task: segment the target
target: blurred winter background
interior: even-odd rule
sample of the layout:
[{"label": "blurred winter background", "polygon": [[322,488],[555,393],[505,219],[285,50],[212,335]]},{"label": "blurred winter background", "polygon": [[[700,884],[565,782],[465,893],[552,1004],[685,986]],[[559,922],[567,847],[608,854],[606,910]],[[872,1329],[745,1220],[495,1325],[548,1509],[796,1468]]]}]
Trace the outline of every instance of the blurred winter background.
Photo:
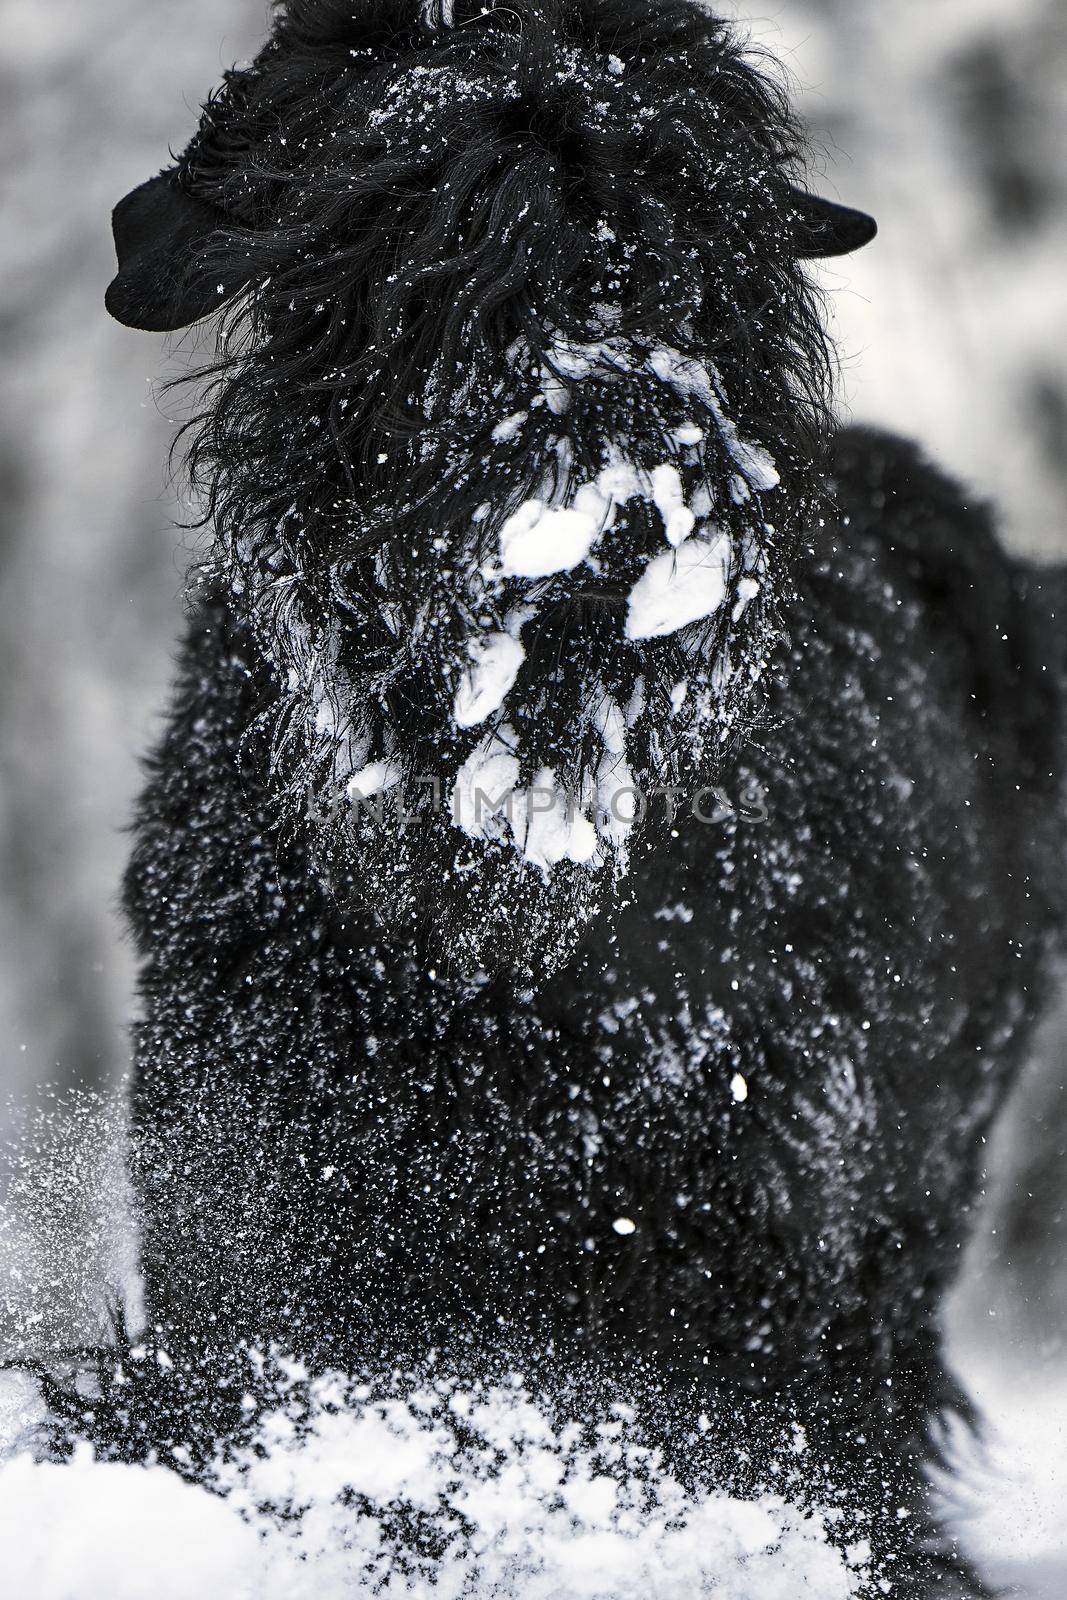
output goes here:
[{"label": "blurred winter background", "polygon": [[[111,271],[110,206],[189,136],[199,101],[227,64],[246,55],[264,26],[264,0],[0,0],[0,347],[3,375],[0,450],[0,1038],[4,1085],[16,1107],[49,1085],[113,1082],[125,1068],[132,965],[114,910],[139,762],[161,711],[180,616],[183,558],[164,461],[171,428],[151,384],[178,361],[155,339],[109,322],[101,299]],[[919,435],[937,458],[1000,504],[1006,539],[1034,553],[1067,552],[1067,5],[1051,0],[784,0],[765,11],[728,5],[788,67],[818,141],[823,188],[878,215],[882,234],[874,247],[826,274],[835,296],[847,412]],[[1018,1407],[1067,1367],[1059,1336],[1067,1301],[1063,1081],[1067,1021],[1051,1027],[990,1160],[990,1208],[952,1314],[959,1357],[978,1381]],[[1038,1525],[1051,1493],[1067,1497],[1062,1477],[1032,1509]]]}]

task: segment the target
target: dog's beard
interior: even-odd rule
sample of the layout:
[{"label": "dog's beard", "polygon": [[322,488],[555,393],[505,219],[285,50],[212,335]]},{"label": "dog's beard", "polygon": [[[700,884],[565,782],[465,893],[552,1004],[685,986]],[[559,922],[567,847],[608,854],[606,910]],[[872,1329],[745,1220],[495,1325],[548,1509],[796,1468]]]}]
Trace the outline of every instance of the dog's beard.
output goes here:
[{"label": "dog's beard", "polygon": [[[690,793],[717,780],[724,754],[746,727],[775,629],[785,540],[763,500],[776,493],[788,523],[789,504],[767,452],[737,435],[714,377],[700,363],[665,348],[641,348],[608,339],[595,346],[556,343],[551,366],[534,367],[534,394],[508,395],[477,477],[490,497],[457,516],[474,449],[468,439],[443,462],[440,502],[391,521],[405,532],[376,538],[365,506],[360,547],[310,571],[303,541],[255,542],[238,563],[238,587],[248,617],[284,686],[273,763],[284,817],[309,827],[312,856],[340,908],[369,912],[385,929],[420,943],[432,959],[467,973],[506,967],[533,978],[561,964],[625,875],[633,851],[657,826],[650,802],[663,788]],[[575,422],[570,402],[582,384],[596,388],[598,403]],[[634,389],[647,400],[635,428]]]},{"label": "dog's beard", "polygon": [[[434,965],[467,975],[506,968],[533,982],[565,963],[590,922],[610,905],[635,853],[670,812],[670,804],[651,793],[666,780],[680,788],[713,778],[717,743],[709,748],[707,689],[681,700],[677,649],[670,650],[671,670],[658,674],[623,645],[604,650],[605,624],[594,602],[577,601],[578,617],[548,617],[527,661],[536,669],[506,694],[507,719],[462,737],[453,720],[428,724],[414,714],[398,720],[385,757],[374,758],[364,731],[346,751],[335,782],[310,788],[306,817],[315,865],[340,910],[368,913],[387,931],[413,941]],[[693,656],[689,676],[702,677],[706,664]],[[360,703],[360,691],[347,688],[347,703]],[[452,707],[467,694],[462,676]]]},{"label": "dog's beard", "polygon": [[369,913],[384,931],[412,942],[433,968],[468,978],[507,969],[518,981],[536,984],[563,965],[574,951],[591,920],[610,905],[616,888],[614,863],[582,864],[564,860],[545,871],[507,847],[483,845],[459,833],[445,816],[405,820],[389,807],[380,822],[364,815],[318,836],[317,855],[320,872],[340,912]]}]

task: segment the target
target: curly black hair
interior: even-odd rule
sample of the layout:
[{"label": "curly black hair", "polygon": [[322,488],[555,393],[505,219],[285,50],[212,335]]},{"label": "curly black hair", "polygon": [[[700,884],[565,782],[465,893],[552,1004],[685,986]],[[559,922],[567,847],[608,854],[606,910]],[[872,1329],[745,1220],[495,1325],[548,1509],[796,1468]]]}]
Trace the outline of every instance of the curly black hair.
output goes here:
[{"label": "curly black hair", "polygon": [[[311,812],[333,855],[341,797],[346,862],[357,867],[378,856],[369,900],[380,901],[385,863],[405,859],[393,881],[421,880],[459,849],[477,886],[500,841],[470,840],[439,820],[418,831],[365,827],[344,808],[345,790],[365,772],[450,787],[479,750],[508,749],[519,784],[549,773],[570,805],[594,811],[601,879],[617,877],[629,850],[588,792],[611,750],[634,789],[715,782],[724,756],[753,725],[801,531],[815,503],[833,368],[817,290],[803,264],[825,219],[801,189],[806,144],[780,79],[758,62],[729,27],[686,0],[651,9],[610,0],[526,0],[495,10],[459,3],[447,18],[390,0],[361,5],[299,0],[277,9],[270,39],[250,68],[227,73],[169,181],[206,219],[196,252],[196,282],[226,301],[217,357],[200,375],[203,402],[179,439],[216,538],[210,576],[239,599],[275,671],[278,693],[269,709],[277,799],[290,826]],[[695,524],[698,536],[681,559],[722,569],[717,601],[685,626],[627,629],[627,597],[664,545],[665,495],[683,508],[678,543]],[[532,577],[499,562],[500,539],[523,505],[571,506],[583,490],[600,492],[601,535],[584,559]],[[456,696],[486,640],[512,634],[521,660],[507,697],[474,726],[455,717]],[[581,899],[594,871],[556,862],[565,900]]]}]

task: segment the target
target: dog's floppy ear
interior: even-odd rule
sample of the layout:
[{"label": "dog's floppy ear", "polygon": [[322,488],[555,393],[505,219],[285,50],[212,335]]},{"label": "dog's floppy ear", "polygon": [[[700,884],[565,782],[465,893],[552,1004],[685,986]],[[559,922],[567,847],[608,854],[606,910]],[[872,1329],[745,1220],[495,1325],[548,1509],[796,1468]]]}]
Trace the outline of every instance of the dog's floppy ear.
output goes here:
[{"label": "dog's floppy ear", "polygon": [[863,212],[795,188],[792,196],[795,203],[797,255],[802,259],[842,255],[860,248],[870,242],[877,234],[877,224],[874,218]]},{"label": "dog's floppy ear", "polygon": [[230,224],[224,214],[215,207],[186,193],[178,183],[176,169],[171,169],[134,189],[120,201],[113,211],[113,231],[119,270],[106,291],[105,304],[110,314],[126,326],[157,333],[182,329],[220,308],[246,284],[248,274],[237,264],[220,269],[217,262],[209,267],[202,248],[213,234]]}]

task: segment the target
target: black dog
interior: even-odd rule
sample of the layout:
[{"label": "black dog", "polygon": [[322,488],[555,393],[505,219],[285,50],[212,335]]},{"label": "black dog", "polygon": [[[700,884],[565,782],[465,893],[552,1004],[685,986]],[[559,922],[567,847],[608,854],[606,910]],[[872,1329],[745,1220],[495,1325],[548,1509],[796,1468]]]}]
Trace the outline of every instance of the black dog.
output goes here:
[{"label": "black dog", "polygon": [[[923,1474],[939,1412],[962,1404],[941,1362],[935,1316],[973,1212],[981,1141],[1018,1067],[1060,921],[1061,655],[1050,598],[999,550],[988,519],[902,442],[828,427],[829,354],[804,258],[866,243],[874,224],[803,191],[801,136],[778,87],[690,0],[524,0],[426,15],[400,0],[288,0],[254,66],[228,75],[178,164],[119,205],[110,310],[131,325],[173,330],[225,307],[224,329],[189,452],[215,534],[168,727],[152,762],[125,898],[144,966],[132,1118],[149,1325],[182,1371],[219,1374],[241,1344],[275,1340],[317,1365],[417,1362],[434,1348],[459,1370],[519,1361],[545,1372],[641,1373],[669,1410],[693,1398],[740,1430],[757,1403],[799,1423],[866,1512],[891,1592],[923,1596],[979,1592],[930,1520]],[[224,1433],[223,1392],[205,1377],[183,1418],[118,1427],[126,1453],[159,1443],[162,1429]]]}]

